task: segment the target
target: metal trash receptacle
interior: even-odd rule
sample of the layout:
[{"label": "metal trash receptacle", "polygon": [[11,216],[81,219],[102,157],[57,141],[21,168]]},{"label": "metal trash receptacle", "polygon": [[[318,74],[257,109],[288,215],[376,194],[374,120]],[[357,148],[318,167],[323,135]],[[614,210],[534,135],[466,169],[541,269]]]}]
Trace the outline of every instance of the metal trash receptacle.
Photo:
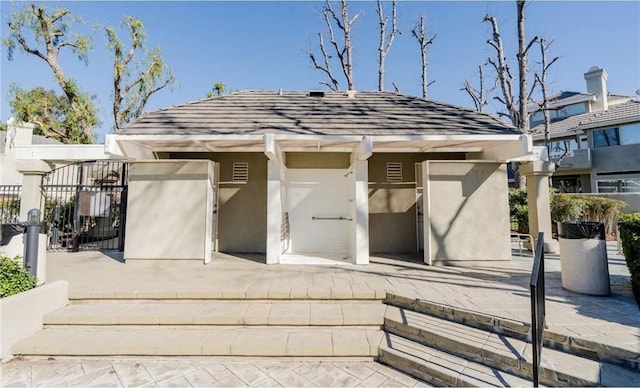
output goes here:
[{"label": "metal trash receptacle", "polygon": [[579,293],[593,295],[610,295],[610,284],[604,224],[600,222],[574,221],[558,222],[558,230],[560,254],[562,286],[567,290]]}]

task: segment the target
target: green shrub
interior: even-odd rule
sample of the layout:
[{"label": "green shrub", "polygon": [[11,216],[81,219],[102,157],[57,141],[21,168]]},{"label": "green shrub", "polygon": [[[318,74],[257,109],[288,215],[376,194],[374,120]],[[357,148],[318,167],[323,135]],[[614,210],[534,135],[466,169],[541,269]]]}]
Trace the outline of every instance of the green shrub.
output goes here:
[{"label": "green shrub", "polygon": [[519,233],[527,234],[529,230],[528,219],[527,194],[526,189],[521,189],[509,188],[509,199],[510,217],[512,221],[512,227],[511,229]]},{"label": "green shrub", "polygon": [[615,235],[615,229],[621,209],[627,205],[624,201],[590,195],[568,194],[561,194],[554,190],[551,194],[551,216],[553,221],[587,221],[602,222],[605,227],[605,232],[607,236]]},{"label": "green shrub", "polygon": [[[615,232],[615,228],[620,211],[626,204],[625,202],[612,199],[589,195],[565,194],[559,193],[554,189],[550,189],[550,208],[553,230],[556,230],[556,222],[571,221],[592,221],[604,223],[606,234],[612,236]],[[517,231],[521,233],[528,233],[528,217],[527,194],[525,189],[513,189],[509,188],[509,195],[510,217],[518,224]]]},{"label": "green shrub", "polygon": [[0,256],[0,298],[7,297],[34,288],[36,283],[36,279],[26,269],[22,268],[18,257],[12,259],[5,256]]},{"label": "green shrub", "polygon": [[631,214],[621,214],[618,224],[618,228],[628,269],[630,270],[632,289],[637,304],[640,308],[640,213],[635,213]]}]

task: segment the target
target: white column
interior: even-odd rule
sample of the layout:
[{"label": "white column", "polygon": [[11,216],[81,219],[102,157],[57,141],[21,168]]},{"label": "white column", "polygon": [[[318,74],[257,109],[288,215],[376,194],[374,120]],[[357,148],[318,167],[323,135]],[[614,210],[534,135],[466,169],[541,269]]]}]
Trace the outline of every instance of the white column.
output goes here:
[{"label": "white column", "polygon": [[549,189],[549,178],[553,173],[555,169],[554,164],[549,162],[536,161],[520,164],[520,173],[526,177],[529,225],[529,232],[532,236],[536,244],[539,231],[544,233],[544,250],[551,253],[558,252],[559,248],[558,242],[552,238]]},{"label": "white column", "polygon": [[282,161],[277,160],[268,160],[267,205],[267,237],[266,264],[279,264],[281,255],[281,231],[283,207],[282,200]]},{"label": "white column", "polygon": [[39,209],[40,207],[42,197],[42,193],[41,189],[43,176],[51,170],[51,166],[47,163],[43,161],[37,160],[25,161],[21,160],[16,163],[17,170],[23,175],[22,186],[22,193],[20,205],[20,221],[27,221],[27,214],[29,210],[35,208]]},{"label": "white column", "polygon": [[354,176],[353,179],[354,183],[353,188],[353,231],[351,249],[351,255],[356,264],[369,264],[369,214],[368,203],[369,199],[368,184],[368,162],[364,160],[354,162],[351,167]]}]

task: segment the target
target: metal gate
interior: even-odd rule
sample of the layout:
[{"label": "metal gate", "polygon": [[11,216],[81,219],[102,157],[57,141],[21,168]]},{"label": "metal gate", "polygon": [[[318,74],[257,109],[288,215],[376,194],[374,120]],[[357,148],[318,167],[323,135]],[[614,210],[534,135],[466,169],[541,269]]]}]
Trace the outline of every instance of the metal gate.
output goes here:
[{"label": "metal gate", "polygon": [[75,163],[56,168],[44,176],[42,187],[41,213],[48,230],[48,250],[124,250],[128,171],[128,163],[120,161],[93,161]]}]

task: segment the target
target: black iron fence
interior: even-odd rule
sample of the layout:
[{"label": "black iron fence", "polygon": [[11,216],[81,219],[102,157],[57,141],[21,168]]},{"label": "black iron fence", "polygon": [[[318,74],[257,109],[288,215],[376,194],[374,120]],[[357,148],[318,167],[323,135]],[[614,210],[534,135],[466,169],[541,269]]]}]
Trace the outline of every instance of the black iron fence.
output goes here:
[{"label": "black iron fence", "polygon": [[543,338],[545,326],[545,283],[544,276],[545,272],[544,265],[544,235],[541,231],[538,236],[535,252],[533,267],[530,282],[531,314],[532,342],[533,366],[533,383],[535,387],[539,387],[539,380],[541,356],[544,338]]},{"label": "black iron fence", "polygon": [[127,163],[119,161],[95,161],[93,162],[81,162],[63,166],[53,170],[44,177],[42,188],[42,198],[41,209],[44,222],[49,226],[49,250],[87,250],[110,249],[124,250],[124,220],[126,212],[127,176]]},{"label": "black iron fence", "polygon": [[22,186],[18,185],[0,185],[0,223],[5,224],[18,223],[19,221],[20,202],[22,189]]}]

